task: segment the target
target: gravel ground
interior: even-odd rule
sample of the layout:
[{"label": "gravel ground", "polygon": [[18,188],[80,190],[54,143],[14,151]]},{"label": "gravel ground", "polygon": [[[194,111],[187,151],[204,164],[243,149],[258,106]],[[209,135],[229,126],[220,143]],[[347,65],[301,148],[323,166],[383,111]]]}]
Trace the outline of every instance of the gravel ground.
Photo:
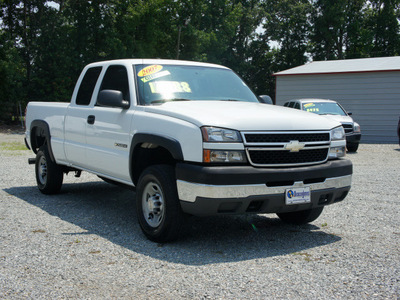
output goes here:
[{"label": "gravel ground", "polygon": [[70,174],[65,179],[61,194],[53,196],[42,195],[36,188],[33,165],[27,165],[27,158],[34,157],[30,151],[20,150],[23,136],[19,134],[0,134],[0,299],[63,299],[67,298],[86,299],[319,299],[400,299],[400,186],[399,182],[400,162],[400,149],[398,145],[361,145],[357,154],[347,155],[354,165],[353,187],[349,195],[343,202],[327,207],[319,218],[311,224],[302,226],[283,225],[275,215],[258,215],[246,217],[194,218],[191,235],[175,243],[162,245],[148,241],[141,233],[133,207],[134,192],[108,184],[89,174],[76,178]]}]

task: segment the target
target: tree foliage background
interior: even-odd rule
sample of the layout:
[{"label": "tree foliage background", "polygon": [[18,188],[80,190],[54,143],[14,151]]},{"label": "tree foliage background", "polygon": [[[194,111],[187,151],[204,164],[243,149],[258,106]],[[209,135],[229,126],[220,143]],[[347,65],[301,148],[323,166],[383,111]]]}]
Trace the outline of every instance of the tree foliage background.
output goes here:
[{"label": "tree foliage background", "polygon": [[391,56],[400,55],[400,34],[399,30],[400,0],[181,0],[127,0],[123,1],[109,0],[57,0],[53,1],[33,0],[0,0],[0,120],[9,122],[16,113],[19,103],[23,107],[30,101],[69,101],[77,78],[84,65],[96,61],[123,58],[160,58],[204,61],[226,65],[234,70],[245,79],[257,94],[267,94],[274,96],[274,79],[272,73],[303,64],[310,60],[319,60]]}]

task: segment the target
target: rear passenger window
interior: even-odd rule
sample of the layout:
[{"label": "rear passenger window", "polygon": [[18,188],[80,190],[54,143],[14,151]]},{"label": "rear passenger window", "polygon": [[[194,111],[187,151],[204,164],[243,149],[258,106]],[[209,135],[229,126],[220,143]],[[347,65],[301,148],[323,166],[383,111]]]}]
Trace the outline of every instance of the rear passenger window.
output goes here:
[{"label": "rear passenger window", "polygon": [[299,109],[300,111],[300,105],[297,101],[294,106],[295,109]]},{"label": "rear passenger window", "polygon": [[294,102],[290,102],[289,105],[290,108],[293,108],[295,103]]},{"label": "rear passenger window", "polygon": [[76,104],[79,105],[89,105],[91,100],[92,95],[97,81],[102,69],[102,67],[92,67],[94,68],[89,68],[86,72],[82,81],[80,85],[76,99]]},{"label": "rear passenger window", "polygon": [[129,85],[127,71],[125,67],[123,66],[118,65],[115,65],[108,67],[103,79],[100,90],[113,90],[122,91],[124,100],[128,101],[130,100]]}]

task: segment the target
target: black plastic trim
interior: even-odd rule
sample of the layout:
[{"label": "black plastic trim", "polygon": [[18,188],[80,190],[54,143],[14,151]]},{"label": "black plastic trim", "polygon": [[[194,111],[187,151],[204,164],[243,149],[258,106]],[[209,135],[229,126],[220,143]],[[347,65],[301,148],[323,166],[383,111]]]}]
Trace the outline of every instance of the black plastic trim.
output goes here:
[{"label": "black plastic trim", "polygon": [[132,154],[135,148],[138,144],[147,143],[155,144],[159,146],[161,146],[167,149],[172,155],[175,160],[179,160],[182,161],[183,159],[183,155],[182,150],[180,144],[177,140],[174,139],[169,137],[156,135],[152,134],[139,133],[134,135],[131,145],[130,154]]},{"label": "black plastic trim", "polygon": [[48,148],[49,154],[52,161],[55,162],[55,159],[52,151],[51,144],[51,138],[50,129],[48,123],[42,120],[35,120],[31,122],[30,131],[30,137],[31,145],[32,149],[35,154],[37,153],[37,148],[39,148],[36,144],[34,135],[32,135],[33,129],[35,128],[39,128],[43,130],[45,139],[46,139],[47,143],[46,143]]},{"label": "black plastic trim", "polygon": [[254,196],[243,198],[232,198],[220,199],[197,197],[195,202],[180,201],[183,212],[197,216],[209,216],[227,214],[263,213],[284,213],[305,210],[333,204],[342,201],[347,195],[351,187],[342,187],[344,188],[316,190],[311,192],[311,203],[306,204],[286,205],[284,193],[280,194]]},{"label": "black plastic trim", "polygon": [[176,173],[177,179],[189,182],[195,183],[215,185],[233,185],[256,184],[263,184],[287,181],[301,181],[325,178],[330,178],[351,175],[353,170],[351,161],[344,159],[337,159],[322,164],[310,166],[286,168],[257,168],[250,166],[208,166],[183,163],[178,163],[176,167]]},{"label": "black plastic trim", "polygon": [[135,160],[134,153],[136,147],[141,144],[145,143],[149,143],[157,145],[162,147],[168,150],[176,161],[183,161],[183,154],[180,143],[174,139],[169,137],[151,134],[141,133],[137,133],[139,134],[135,134],[132,140],[130,150],[130,175],[133,180],[134,174],[135,165],[132,160]]},{"label": "black plastic trim", "polygon": [[26,136],[24,139],[25,145],[27,148],[27,149],[31,150],[31,149],[27,141]]},{"label": "black plastic trim", "polygon": [[349,143],[359,143],[361,139],[361,135],[359,132],[358,134],[354,134],[346,135],[346,142]]}]

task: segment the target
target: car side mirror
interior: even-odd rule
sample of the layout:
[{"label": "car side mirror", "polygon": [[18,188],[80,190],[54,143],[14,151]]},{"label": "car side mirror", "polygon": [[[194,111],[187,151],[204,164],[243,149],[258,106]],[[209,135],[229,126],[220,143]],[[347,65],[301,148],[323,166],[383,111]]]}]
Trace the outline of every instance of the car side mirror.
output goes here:
[{"label": "car side mirror", "polygon": [[101,90],[98,96],[97,103],[97,104],[101,106],[110,107],[116,107],[124,109],[128,109],[130,106],[129,102],[123,99],[123,94],[121,91],[115,90]]},{"label": "car side mirror", "polygon": [[354,113],[351,112],[346,113],[350,116]]},{"label": "car side mirror", "polygon": [[258,98],[261,103],[268,104],[273,104],[273,102],[270,96],[266,95],[259,95]]}]

